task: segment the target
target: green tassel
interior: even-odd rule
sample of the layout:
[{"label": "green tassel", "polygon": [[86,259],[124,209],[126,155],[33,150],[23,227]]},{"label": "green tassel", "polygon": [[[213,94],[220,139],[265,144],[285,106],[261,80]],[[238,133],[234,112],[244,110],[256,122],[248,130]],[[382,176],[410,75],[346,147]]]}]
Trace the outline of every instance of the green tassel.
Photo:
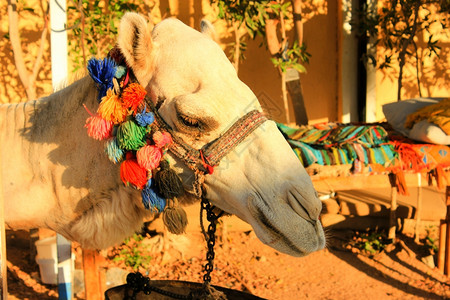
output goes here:
[{"label": "green tassel", "polygon": [[146,128],[138,125],[132,120],[127,120],[118,127],[116,138],[120,148],[127,150],[137,150],[146,144],[144,140],[146,133]]},{"label": "green tassel", "polygon": [[173,169],[170,168],[169,164],[166,160],[162,160],[160,164],[160,169],[154,176],[154,181],[159,193],[166,199],[170,199],[182,196],[184,194],[184,190],[182,182],[180,178]]},{"label": "green tassel", "polygon": [[170,232],[174,234],[181,234],[185,233],[187,224],[188,224],[187,215],[185,211],[182,207],[178,206],[178,199],[169,199],[166,207],[163,214],[163,222],[168,230]]}]

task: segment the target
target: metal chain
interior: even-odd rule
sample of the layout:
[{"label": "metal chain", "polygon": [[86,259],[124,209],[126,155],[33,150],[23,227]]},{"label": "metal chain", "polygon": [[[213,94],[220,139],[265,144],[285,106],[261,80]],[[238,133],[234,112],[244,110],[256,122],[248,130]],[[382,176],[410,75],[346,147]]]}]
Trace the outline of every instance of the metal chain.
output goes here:
[{"label": "metal chain", "polygon": [[[214,251],[215,241],[216,223],[220,216],[216,216],[213,211],[213,208],[209,202],[206,198],[202,197],[201,206],[202,211],[205,210],[207,219],[210,223],[208,226],[207,232],[205,232],[202,223],[202,230],[204,234],[207,245],[207,249],[206,258],[207,262],[204,267],[205,273],[203,277],[204,283],[210,283],[211,279],[210,275],[214,268],[214,263],[215,253]],[[200,217],[202,218],[203,213]]]},{"label": "metal chain", "polygon": [[[214,208],[206,198],[202,197],[201,206],[200,218],[202,231],[205,237],[207,244],[206,263],[204,267],[205,273],[203,277],[204,282],[202,290],[194,291],[187,295],[183,295],[171,292],[155,287],[150,284],[151,280],[147,277],[145,277],[139,272],[128,274],[126,288],[123,300],[135,300],[138,293],[141,292],[148,295],[154,292],[167,296],[174,299],[198,299],[202,295],[207,295],[208,293],[206,287],[210,285],[211,277],[211,273],[214,269],[214,262],[215,254],[214,250],[215,242],[215,236],[217,221],[222,215],[223,211],[217,215],[213,212]],[[209,223],[207,231],[205,231],[203,224],[203,211],[206,211],[206,217]]]}]

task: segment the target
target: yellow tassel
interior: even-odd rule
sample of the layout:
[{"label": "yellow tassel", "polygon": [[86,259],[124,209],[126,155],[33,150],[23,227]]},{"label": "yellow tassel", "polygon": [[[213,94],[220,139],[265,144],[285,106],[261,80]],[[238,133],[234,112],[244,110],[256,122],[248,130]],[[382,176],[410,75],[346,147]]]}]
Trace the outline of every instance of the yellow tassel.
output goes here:
[{"label": "yellow tassel", "polygon": [[98,111],[99,114],[103,119],[114,122],[115,124],[123,122],[125,120],[127,113],[126,108],[122,105],[121,101],[117,95],[116,95],[112,89],[109,89],[106,96],[103,97],[99,106]]}]

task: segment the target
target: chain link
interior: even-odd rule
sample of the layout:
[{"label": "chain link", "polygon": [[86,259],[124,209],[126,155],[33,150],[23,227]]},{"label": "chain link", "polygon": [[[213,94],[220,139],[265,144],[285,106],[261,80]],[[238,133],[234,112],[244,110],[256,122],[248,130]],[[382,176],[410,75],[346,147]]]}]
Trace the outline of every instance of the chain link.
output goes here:
[{"label": "chain link", "polygon": [[[205,237],[207,244],[207,248],[206,259],[207,261],[204,267],[205,275],[204,273],[203,279],[205,284],[210,283],[211,279],[211,273],[214,269],[214,262],[215,254],[214,250],[215,242],[215,236],[217,220],[220,218],[221,214],[215,215],[213,211],[214,208],[209,202],[206,198],[202,197],[201,205],[202,211],[205,210],[206,212],[206,217],[209,222],[208,229],[206,233],[204,232]],[[202,226],[203,232],[204,230]]]},{"label": "chain link", "polygon": [[[205,273],[203,277],[204,282],[202,290],[194,291],[187,295],[182,295],[164,290],[151,285],[151,280],[139,273],[132,273],[128,274],[126,288],[124,296],[124,300],[135,300],[138,293],[142,292],[147,295],[154,292],[176,299],[196,299],[200,297],[200,295],[207,295],[207,291],[206,287],[210,285],[211,279],[211,273],[214,269],[214,261],[215,255],[214,248],[216,240],[215,234],[216,230],[217,220],[222,216],[223,212],[216,215],[213,211],[215,207],[211,205],[206,198],[202,197],[201,204],[201,227],[207,243],[206,263],[204,266]],[[207,231],[205,232],[202,220],[203,216],[203,211],[206,211],[206,218],[209,223]]]}]

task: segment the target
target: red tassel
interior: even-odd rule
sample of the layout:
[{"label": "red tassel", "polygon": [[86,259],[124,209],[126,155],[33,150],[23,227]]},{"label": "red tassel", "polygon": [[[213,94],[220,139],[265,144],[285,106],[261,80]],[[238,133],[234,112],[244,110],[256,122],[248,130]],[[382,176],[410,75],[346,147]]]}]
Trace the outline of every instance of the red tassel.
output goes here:
[{"label": "red tassel", "polygon": [[138,163],[136,159],[131,152],[128,152],[126,156],[126,160],[122,162],[120,169],[120,176],[122,181],[127,185],[131,184],[132,185],[139,189],[143,189],[146,184],[148,179],[147,176],[147,170],[141,167]]},{"label": "red tassel", "polygon": [[125,106],[133,110],[134,113],[136,113],[137,108],[142,104],[144,99],[147,92],[146,91],[140,84],[136,83],[130,83],[127,88],[125,88],[122,94],[122,100]]}]

